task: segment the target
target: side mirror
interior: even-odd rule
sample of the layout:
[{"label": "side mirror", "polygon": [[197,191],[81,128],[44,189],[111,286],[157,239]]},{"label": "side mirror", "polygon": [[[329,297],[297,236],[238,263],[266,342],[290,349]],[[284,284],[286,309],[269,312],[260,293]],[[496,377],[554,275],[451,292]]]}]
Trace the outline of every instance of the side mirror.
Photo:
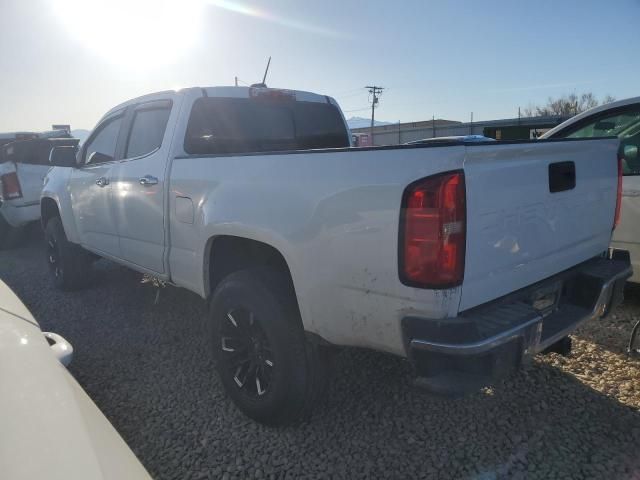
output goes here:
[{"label": "side mirror", "polygon": [[49,162],[52,166],[65,167],[77,167],[76,156],[77,148],[72,146],[57,146],[52,148],[49,157]]},{"label": "side mirror", "polygon": [[91,153],[88,158],[88,162],[86,163],[93,164],[109,162],[113,161],[115,159],[111,156],[97,151]]}]

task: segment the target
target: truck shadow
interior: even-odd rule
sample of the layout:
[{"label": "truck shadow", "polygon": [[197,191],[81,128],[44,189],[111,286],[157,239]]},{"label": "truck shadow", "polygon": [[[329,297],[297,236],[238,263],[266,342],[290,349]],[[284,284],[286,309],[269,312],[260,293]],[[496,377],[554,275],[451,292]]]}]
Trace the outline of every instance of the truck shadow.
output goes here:
[{"label": "truck shadow", "polygon": [[[353,428],[363,432],[363,436],[373,445],[385,444],[385,455],[399,455],[408,462],[419,458],[421,466],[431,473],[437,472],[447,478],[511,478],[535,473],[536,478],[598,478],[610,473],[613,478],[640,478],[640,457],[637,453],[640,440],[640,412],[594,390],[571,375],[538,361],[534,365],[493,387],[463,398],[449,399],[420,392],[411,387],[411,369],[403,361],[376,353],[351,351],[344,353],[338,364],[339,371],[328,400],[316,419],[330,429],[334,421],[346,429]],[[358,399],[346,404],[339,400],[346,398]]]}]

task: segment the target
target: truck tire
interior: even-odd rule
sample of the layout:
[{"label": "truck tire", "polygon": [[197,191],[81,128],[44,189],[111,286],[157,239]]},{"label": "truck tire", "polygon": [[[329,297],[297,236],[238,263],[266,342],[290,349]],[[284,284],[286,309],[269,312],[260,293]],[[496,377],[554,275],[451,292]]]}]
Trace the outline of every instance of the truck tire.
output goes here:
[{"label": "truck tire", "polygon": [[276,426],[296,422],[308,416],[326,385],[328,363],[327,348],[313,344],[306,340],[294,294],[286,277],[268,266],[234,272],[223,279],[214,292],[210,305],[210,313],[214,355],[218,372],[224,388],[237,407],[249,417],[264,424]]},{"label": "truck tire", "polygon": [[66,291],[77,290],[86,283],[90,265],[89,255],[79,246],[68,241],[60,217],[53,217],[47,223],[45,229],[45,236],[47,259],[52,279],[56,288]]},{"label": "truck tire", "polygon": [[20,242],[23,238],[24,234],[24,228],[20,227],[13,227],[6,221],[4,217],[0,213],[0,250],[12,248],[16,247]]}]

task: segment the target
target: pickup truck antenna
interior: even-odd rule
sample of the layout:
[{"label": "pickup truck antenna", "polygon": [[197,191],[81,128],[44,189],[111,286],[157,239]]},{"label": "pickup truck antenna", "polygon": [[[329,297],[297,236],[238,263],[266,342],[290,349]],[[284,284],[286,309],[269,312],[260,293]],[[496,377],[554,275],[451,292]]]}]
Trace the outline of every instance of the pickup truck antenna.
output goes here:
[{"label": "pickup truck antenna", "polygon": [[267,88],[266,81],[267,75],[269,70],[271,59],[271,55],[268,59],[267,65],[264,74],[263,79],[261,83],[256,83],[251,85],[251,87],[266,88]]},{"label": "pickup truck antenna", "polygon": [[266,78],[269,70],[271,59],[271,55],[268,60],[268,61],[263,78],[262,83],[262,84],[266,86]]}]

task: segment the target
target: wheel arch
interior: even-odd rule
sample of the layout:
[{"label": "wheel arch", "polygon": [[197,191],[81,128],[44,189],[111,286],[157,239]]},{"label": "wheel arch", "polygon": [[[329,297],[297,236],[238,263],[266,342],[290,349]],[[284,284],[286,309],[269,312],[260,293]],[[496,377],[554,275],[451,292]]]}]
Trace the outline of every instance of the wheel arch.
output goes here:
[{"label": "wheel arch", "polygon": [[57,194],[44,191],[40,201],[41,221],[42,229],[46,228],[47,221],[56,216],[60,218],[66,235],[70,242],[78,244],[80,243],[72,208],[69,197],[65,197],[59,198]]},{"label": "wheel arch", "polygon": [[249,238],[231,235],[220,235],[209,238],[205,247],[204,286],[206,298],[210,298],[220,281],[228,275],[236,271],[261,266],[268,266],[280,272],[286,278],[290,292],[295,300],[304,327],[306,323],[300,299],[299,293],[296,288],[289,262],[279,249],[265,242]]},{"label": "wheel arch", "polygon": [[57,202],[53,199],[49,197],[43,197],[40,204],[41,216],[41,223],[43,230],[46,226],[48,221],[52,218],[57,216],[60,217],[60,211]]}]

